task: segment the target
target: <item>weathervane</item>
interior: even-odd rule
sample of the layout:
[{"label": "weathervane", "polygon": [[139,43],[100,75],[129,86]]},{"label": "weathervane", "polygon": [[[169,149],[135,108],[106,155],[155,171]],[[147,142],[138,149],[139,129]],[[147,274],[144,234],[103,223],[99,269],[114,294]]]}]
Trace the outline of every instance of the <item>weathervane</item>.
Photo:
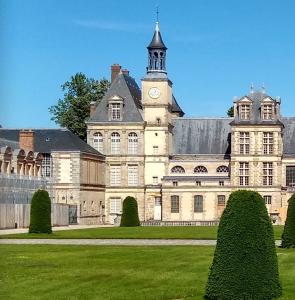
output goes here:
[{"label": "weathervane", "polygon": [[156,19],[158,23],[159,21],[159,5],[157,5],[156,8]]}]

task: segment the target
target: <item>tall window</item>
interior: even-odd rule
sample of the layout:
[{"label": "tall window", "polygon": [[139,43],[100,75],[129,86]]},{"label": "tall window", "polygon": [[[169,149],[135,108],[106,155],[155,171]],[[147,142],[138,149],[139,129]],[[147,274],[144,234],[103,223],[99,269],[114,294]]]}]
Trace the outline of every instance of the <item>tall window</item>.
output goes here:
[{"label": "tall window", "polygon": [[159,152],[159,147],[157,146],[153,146],[153,154],[157,155]]},{"label": "tall window", "polygon": [[138,166],[136,165],[129,165],[128,168],[128,184],[129,186],[133,186],[138,185]]},{"label": "tall window", "polygon": [[273,184],[273,163],[271,162],[264,162],[263,165],[263,185],[265,185],[269,186]]},{"label": "tall window", "polygon": [[249,154],[250,144],[250,137],[249,132],[240,132],[240,154]]},{"label": "tall window", "polygon": [[121,104],[119,103],[112,103],[110,104],[111,110],[111,119],[114,120],[120,120],[121,118]]},{"label": "tall window", "polygon": [[171,196],[171,213],[179,213],[179,196],[175,195]]},{"label": "tall window", "polygon": [[179,166],[175,166],[171,169],[171,173],[185,173],[185,169],[183,167]]},{"label": "tall window", "polygon": [[216,169],[217,174],[218,173],[228,173],[229,172],[229,168],[226,166],[222,166],[224,165],[220,166]]},{"label": "tall window", "polygon": [[273,106],[271,105],[263,105],[262,108],[263,113],[262,116],[263,114],[263,119],[266,120],[271,120],[273,117]]},{"label": "tall window", "polygon": [[263,197],[266,205],[271,205],[272,201],[272,196],[268,195],[264,196]]},{"label": "tall window", "polygon": [[47,177],[51,177],[51,171],[52,167],[51,156],[49,153],[44,153],[43,156],[42,164],[41,168],[41,172],[42,176]]},{"label": "tall window", "polygon": [[137,154],[138,150],[138,137],[136,133],[134,132],[132,132],[128,134],[128,153],[131,154]]},{"label": "tall window", "polygon": [[249,120],[250,118],[250,105],[248,104],[241,104],[240,107],[240,119],[243,120]]},{"label": "tall window", "polygon": [[291,187],[295,187],[295,166],[287,166],[286,169],[286,185]]},{"label": "tall window", "polygon": [[120,134],[116,132],[113,132],[111,135],[111,154],[120,154]]},{"label": "tall window", "polygon": [[96,132],[95,134],[94,132],[93,139],[93,145],[95,149],[102,153],[103,151],[103,136],[100,132]]},{"label": "tall window", "polygon": [[263,153],[266,154],[272,154],[273,152],[273,133],[271,132],[264,132],[263,135]]},{"label": "tall window", "polygon": [[152,179],[153,179],[152,183],[153,181],[153,185],[157,185],[158,183],[158,177],[157,176],[153,176]]},{"label": "tall window", "polygon": [[115,198],[110,198],[110,213],[113,214],[120,214],[122,211],[122,207],[121,198],[117,197],[113,197]]},{"label": "tall window", "polygon": [[242,186],[248,186],[249,184],[249,163],[247,162],[240,162],[239,174],[240,184]]},{"label": "tall window", "polygon": [[195,166],[194,173],[207,173],[208,171],[206,167],[202,166],[197,166],[196,168]]},{"label": "tall window", "polygon": [[117,165],[114,165],[110,166],[110,185],[115,186],[119,186],[121,183],[121,166]]},{"label": "tall window", "polygon": [[225,196],[223,195],[218,195],[217,198],[218,203],[216,204],[219,206],[225,206]]},{"label": "tall window", "polygon": [[201,195],[195,195],[194,198],[194,212],[196,213],[203,212],[203,196]]}]

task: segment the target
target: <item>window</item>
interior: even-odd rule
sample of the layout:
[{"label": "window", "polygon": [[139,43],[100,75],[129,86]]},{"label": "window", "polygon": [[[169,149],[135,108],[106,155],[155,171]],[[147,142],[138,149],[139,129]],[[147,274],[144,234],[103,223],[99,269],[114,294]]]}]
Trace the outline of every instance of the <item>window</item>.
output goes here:
[{"label": "window", "polygon": [[266,154],[272,154],[273,152],[273,133],[271,132],[264,132],[263,135],[263,153]]},{"label": "window", "polygon": [[240,184],[242,186],[248,186],[249,184],[249,163],[247,162],[240,162],[239,174]]},{"label": "window", "polygon": [[103,137],[101,133],[100,132],[96,132],[95,134],[94,132],[93,139],[93,145],[96,150],[102,153],[103,151]]},{"label": "window", "polygon": [[129,186],[133,186],[138,185],[138,166],[136,165],[129,165],[128,168],[128,184]]},{"label": "window", "polygon": [[174,195],[172,196],[171,197],[171,213],[179,213],[179,196]]},{"label": "window", "polygon": [[195,195],[194,198],[194,212],[196,213],[203,212],[203,196],[201,195]]},{"label": "window", "polygon": [[158,184],[158,177],[157,176],[153,176],[153,184]]},{"label": "window", "polygon": [[121,104],[119,103],[112,103],[110,104],[111,112],[111,120],[120,120],[121,118]]},{"label": "window", "polygon": [[[86,201],[83,201],[83,210],[86,211]],[[64,197],[63,196],[63,198],[64,198]]]},{"label": "window", "polygon": [[286,185],[291,187],[295,187],[295,166],[287,166],[286,169]]},{"label": "window", "polygon": [[266,205],[271,205],[272,201],[272,196],[266,195],[267,196],[263,196],[264,200]]},{"label": "window", "polygon": [[128,153],[131,154],[137,154],[138,150],[138,137],[136,133],[134,132],[132,132],[128,134]]},{"label": "window", "polygon": [[202,166],[197,166],[196,168],[195,166],[194,173],[207,173],[208,172],[206,167]]},{"label": "window", "polygon": [[51,155],[47,153],[45,153],[44,152],[43,157],[41,168],[41,172],[42,176],[47,177],[51,177]]},{"label": "window", "polygon": [[175,166],[171,169],[171,173],[185,173],[185,169],[183,167],[179,166]]},{"label": "window", "polygon": [[263,105],[262,108],[262,112],[263,110],[262,116],[264,120],[271,120],[273,117],[273,107],[270,103],[270,105]]},{"label": "window", "polygon": [[158,154],[159,151],[157,150],[159,150],[158,146],[153,146],[153,154]]},{"label": "window", "polygon": [[219,186],[224,186],[224,181],[219,181]]},{"label": "window", "polygon": [[160,118],[156,118],[156,123],[159,127],[161,124],[161,119]]},{"label": "window", "polygon": [[265,185],[269,186],[273,184],[273,163],[269,162],[264,162],[263,165],[263,185]]},{"label": "window", "polygon": [[248,104],[241,104],[240,107],[240,119],[243,120],[249,120],[250,118],[250,105]]},{"label": "window", "polygon": [[111,154],[120,154],[120,134],[116,132],[113,132],[111,135]]},{"label": "window", "polygon": [[221,165],[223,166],[219,166],[216,170],[217,173],[228,173],[229,172],[229,168],[227,166]]},{"label": "window", "polygon": [[120,214],[122,210],[121,206],[122,206],[121,202],[121,198],[115,197],[117,198],[110,198],[110,214]]},{"label": "window", "polygon": [[177,181],[173,181],[173,186],[176,187],[178,186],[178,182]]},{"label": "window", "polygon": [[201,181],[196,181],[196,185],[199,186],[201,186]]},{"label": "window", "polygon": [[240,135],[240,154],[249,154],[250,142],[250,137],[249,132],[241,132],[239,133]]},{"label": "window", "polygon": [[117,165],[112,165],[114,166],[110,166],[110,185],[115,186],[119,186],[121,183],[121,166]]},{"label": "window", "polygon": [[217,203],[218,201],[217,205],[220,206],[225,206],[225,196],[223,195],[218,195],[217,198]]}]

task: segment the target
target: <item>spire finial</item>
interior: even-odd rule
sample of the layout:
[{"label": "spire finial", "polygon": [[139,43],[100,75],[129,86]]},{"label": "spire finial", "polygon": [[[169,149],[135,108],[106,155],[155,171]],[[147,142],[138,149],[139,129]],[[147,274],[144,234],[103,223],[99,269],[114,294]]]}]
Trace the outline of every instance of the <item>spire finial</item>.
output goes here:
[{"label": "spire finial", "polygon": [[253,82],[251,82],[250,87],[250,94],[254,93],[254,86]]},{"label": "spire finial", "polygon": [[262,84],[262,93],[266,94],[264,93],[266,93],[266,89],[264,81]]},{"label": "spire finial", "polygon": [[158,24],[159,20],[159,5],[157,5],[156,8],[156,21]]}]

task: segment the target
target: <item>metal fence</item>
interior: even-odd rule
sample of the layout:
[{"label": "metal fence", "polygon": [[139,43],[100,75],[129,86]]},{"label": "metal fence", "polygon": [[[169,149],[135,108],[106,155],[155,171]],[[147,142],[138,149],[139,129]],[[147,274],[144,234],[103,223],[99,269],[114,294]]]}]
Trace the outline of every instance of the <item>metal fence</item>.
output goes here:
[{"label": "metal fence", "polygon": [[31,199],[34,192],[39,189],[47,189],[51,197],[52,190],[51,192],[51,183],[47,179],[38,177],[12,174],[0,174],[0,203],[13,204],[27,204],[31,202]]}]

